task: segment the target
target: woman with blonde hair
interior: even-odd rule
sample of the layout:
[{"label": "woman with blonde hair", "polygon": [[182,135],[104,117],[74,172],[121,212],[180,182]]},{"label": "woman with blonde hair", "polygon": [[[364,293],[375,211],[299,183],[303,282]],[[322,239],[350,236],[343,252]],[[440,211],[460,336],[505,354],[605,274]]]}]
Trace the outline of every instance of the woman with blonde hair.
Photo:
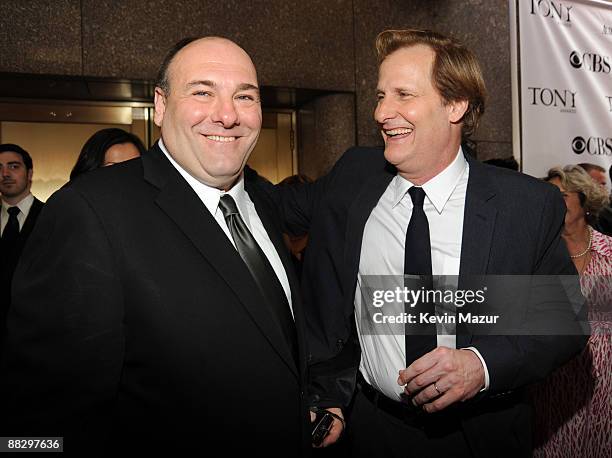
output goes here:
[{"label": "woman with blonde hair", "polygon": [[[592,303],[592,295],[598,292],[593,290],[593,275],[612,275],[612,238],[604,235],[593,229],[599,213],[609,202],[609,198],[604,188],[594,181],[588,173],[581,167],[577,165],[569,165],[563,168],[556,167],[549,170],[546,180],[559,188],[563,195],[567,208],[564,231],[562,236],[566,243],[571,257],[581,278],[582,291]],[[608,297],[608,304],[612,303],[612,297]]]},{"label": "woman with blonde hair", "polygon": [[566,242],[569,253],[580,276],[580,286],[586,300],[592,333],[587,346],[583,353],[555,372],[533,390],[534,403],[536,408],[536,436],[534,457],[612,457],[612,436],[609,431],[612,420],[612,324],[611,320],[612,298],[612,238],[602,234],[593,228],[599,212],[610,201],[604,188],[596,183],[586,171],[577,165],[569,165],[563,168],[557,167],[550,169],[545,180],[558,187],[563,195],[567,209],[562,237]]}]

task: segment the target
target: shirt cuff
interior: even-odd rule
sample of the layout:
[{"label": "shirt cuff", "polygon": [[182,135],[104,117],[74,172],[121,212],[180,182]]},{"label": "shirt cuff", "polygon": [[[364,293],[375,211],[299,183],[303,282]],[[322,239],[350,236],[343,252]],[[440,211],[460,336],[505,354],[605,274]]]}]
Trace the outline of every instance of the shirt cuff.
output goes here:
[{"label": "shirt cuff", "polygon": [[481,392],[486,391],[489,389],[490,383],[490,379],[488,369],[486,363],[484,359],[478,350],[474,347],[466,347],[461,349],[465,350],[469,350],[475,353],[481,362],[484,372],[485,383],[484,387],[479,391]]}]

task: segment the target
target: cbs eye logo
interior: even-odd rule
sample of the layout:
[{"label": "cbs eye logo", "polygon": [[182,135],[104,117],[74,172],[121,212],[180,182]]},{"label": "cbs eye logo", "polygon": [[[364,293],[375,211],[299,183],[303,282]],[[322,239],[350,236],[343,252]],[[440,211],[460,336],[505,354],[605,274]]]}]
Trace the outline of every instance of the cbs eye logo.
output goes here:
[{"label": "cbs eye logo", "polygon": [[572,141],[572,149],[575,154],[580,154],[584,153],[585,150],[587,145],[585,140],[583,137],[577,136]]},{"label": "cbs eye logo", "polygon": [[582,61],[580,55],[575,51],[574,51],[570,54],[569,58],[570,64],[575,68],[580,68],[582,65]]}]

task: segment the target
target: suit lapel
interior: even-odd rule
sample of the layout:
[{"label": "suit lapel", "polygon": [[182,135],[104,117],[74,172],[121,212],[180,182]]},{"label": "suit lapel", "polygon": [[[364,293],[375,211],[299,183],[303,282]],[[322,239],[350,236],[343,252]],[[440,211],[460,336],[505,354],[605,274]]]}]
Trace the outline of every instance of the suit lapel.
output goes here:
[{"label": "suit lapel", "polygon": [[495,189],[488,179],[485,168],[477,161],[468,157],[468,161],[470,168],[465,204],[463,230],[460,269],[460,275],[467,275],[474,274],[481,275],[486,273],[488,264],[497,211],[493,199],[496,193]]},{"label": "suit lapel", "polygon": [[382,171],[371,177],[365,184],[360,192],[352,203],[349,208],[347,222],[344,258],[345,256],[345,268],[346,276],[343,281],[345,294],[348,302],[345,306],[348,313],[352,313],[356,283],[359,267],[362,241],[365,225],[371,213],[396,173],[396,171],[391,165],[387,164],[386,168]]},{"label": "suit lapel", "polygon": [[[496,188],[487,175],[485,167],[476,160],[467,155],[470,169],[465,203],[459,279],[459,289],[471,289],[469,282],[470,276],[481,276],[487,273],[497,214],[495,203]],[[457,348],[469,345],[469,337],[467,332],[461,332],[458,325],[457,336]]]},{"label": "suit lapel", "polygon": [[159,189],[159,193],[156,198],[156,203],[180,229],[232,290],[272,346],[297,376],[297,371],[289,349],[263,301],[263,297],[257,291],[256,285],[244,263],[223,231],[192,189],[156,145],[153,149],[143,156],[144,179]]},{"label": "suit lapel", "polygon": [[29,211],[23,226],[19,234],[20,240],[24,240],[28,237],[34,226],[37,218],[44,204],[42,202],[35,198]]},{"label": "suit lapel", "polygon": [[22,227],[13,245],[5,247],[3,243],[0,240],[0,246],[2,252],[13,253],[10,255],[6,255],[7,259],[11,258],[16,263],[26,241],[33,229],[37,218],[44,204],[34,197],[34,200]]},{"label": "suit lapel", "polygon": [[304,348],[303,322],[301,310],[301,301],[299,281],[296,275],[290,255],[281,234],[281,229],[275,224],[272,216],[273,210],[263,197],[261,192],[245,174],[245,189],[255,206],[258,215],[282,263],[289,282],[291,292],[292,306],[294,318],[296,325],[296,330],[298,337],[300,357],[300,362],[304,362],[304,356],[302,351]]}]

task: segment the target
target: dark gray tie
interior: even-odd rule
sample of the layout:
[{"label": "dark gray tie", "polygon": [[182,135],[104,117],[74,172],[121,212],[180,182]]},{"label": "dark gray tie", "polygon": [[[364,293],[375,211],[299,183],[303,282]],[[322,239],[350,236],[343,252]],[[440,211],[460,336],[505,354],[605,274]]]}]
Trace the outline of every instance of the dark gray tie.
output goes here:
[{"label": "dark gray tie", "polygon": [[237,250],[258,286],[292,352],[297,364],[297,341],[295,325],[285,293],[275,272],[264,253],[259,246],[241,217],[234,200],[228,193],[220,198],[219,207],[223,214],[232,237],[235,243]]},{"label": "dark gray tie", "polygon": [[[408,191],[413,203],[413,210],[406,234],[404,275],[420,275],[420,281],[414,286],[423,287],[427,290],[432,288],[432,268],[430,235],[428,221],[423,207],[426,194],[422,188],[413,186]],[[420,301],[413,307],[406,307],[406,313],[417,314],[417,324],[407,324],[405,340],[406,350],[406,366],[410,365],[414,361],[433,349],[437,346],[436,325],[427,323],[419,323],[418,318],[421,313],[430,313],[430,316],[435,315],[435,304]]]},{"label": "dark gray tie", "polygon": [[2,239],[3,243],[7,243],[14,242],[17,238],[20,231],[18,219],[18,214],[20,213],[20,209],[16,206],[12,206],[7,209],[9,216],[7,223],[2,234]]}]

